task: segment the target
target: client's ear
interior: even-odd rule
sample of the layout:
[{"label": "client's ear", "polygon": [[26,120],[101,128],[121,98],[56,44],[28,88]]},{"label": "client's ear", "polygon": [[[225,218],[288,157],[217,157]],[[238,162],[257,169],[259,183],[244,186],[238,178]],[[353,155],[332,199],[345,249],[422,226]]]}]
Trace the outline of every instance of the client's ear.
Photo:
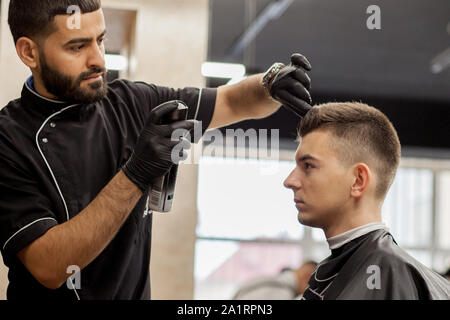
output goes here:
[{"label": "client's ear", "polygon": [[358,164],[354,166],[353,172],[354,176],[354,181],[351,187],[351,196],[357,198],[361,197],[364,193],[369,184],[370,180],[372,179],[372,175],[370,170],[368,166],[366,164],[362,163],[358,163]]}]

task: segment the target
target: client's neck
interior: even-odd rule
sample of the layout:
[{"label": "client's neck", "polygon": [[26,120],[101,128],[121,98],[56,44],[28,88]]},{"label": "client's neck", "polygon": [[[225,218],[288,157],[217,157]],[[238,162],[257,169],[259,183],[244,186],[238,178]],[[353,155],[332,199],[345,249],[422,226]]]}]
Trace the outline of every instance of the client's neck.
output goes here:
[{"label": "client's neck", "polygon": [[382,222],[381,215],[381,204],[377,203],[366,204],[360,203],[355,203],[347,210],[336,215],[329,225],[323,227],[323,230],[327,239],[336,236],[345,232],[365,225],[371,223],[378,222]]}]

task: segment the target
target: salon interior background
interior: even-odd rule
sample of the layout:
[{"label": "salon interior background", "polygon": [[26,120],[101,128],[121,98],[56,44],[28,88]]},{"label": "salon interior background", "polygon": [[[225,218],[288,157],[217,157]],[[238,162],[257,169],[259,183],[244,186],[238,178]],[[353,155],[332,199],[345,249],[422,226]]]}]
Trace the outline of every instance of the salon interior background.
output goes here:
[{"label": "salon interior background", "polygon": [[[450,266],[450,82],[450,3],[446,0],[351,1],[317,0],[169,0],[103,0],[108,32],[107,50],[109,67],[119,69],[110,73],[110,78],[121,77],[175,87],[194,86],[219,86],[231,80],[204,76],[201,71],[205,61],[244,64],[247,74],[262,72],[276,61],[287,63],[292,52],[302,52],[312,62],[313,96],[315,103],[331,101],[358,100],[374,105],[387,114],[397,128],[403,147],[402,165],[384,206],[384,218],[400,245],[425,264],[440,272]],[[322,232],[298,225],[290,193],[281,186],[291,167],[295,148],[294,139],[298,122],[289,112],[282,110],[267,120],[243,122],[231,128],[280,129],[281,148],[277,174],[262,176],[260,168],[272,164],[269,160],[223,159],[219,156],[202,158],[199,164],[185,164],[181,166],[173,213],[154,215],[151,275],[153,299],[229,299],[242,281],[259,275],[275,273],[284,267],[296,267],[302,259],[322,259],[329,254]],[[19,96],[23,83],[29,73],[17,57],[7,23],[8,0],[1,2],[0,47],[0,106]],[[381,30],[369,30],[366,25],[368,6],[377,4],[381,11]],[[7,284],[7,269],[0,265],[0,298],[4,298]]]}]

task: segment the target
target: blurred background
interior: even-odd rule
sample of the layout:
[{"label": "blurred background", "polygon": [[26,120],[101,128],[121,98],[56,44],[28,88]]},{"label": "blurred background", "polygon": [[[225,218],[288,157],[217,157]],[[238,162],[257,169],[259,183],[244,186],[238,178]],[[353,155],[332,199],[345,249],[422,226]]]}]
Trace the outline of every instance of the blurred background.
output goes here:
[{"label": "blurred background", "polygon": [[[383,207],[383,218],[400,246],[425,265],[441,273],[450,267],[450,4],[447,0],[382,0],[277,0],[102,0],[109,35],[106,43],[109,80],[124,78],[173,87],[198,86],[217,87],[266,70],[275,62],[289,63],[290,55],[295,52],[303,53],[312,64],[312,94],[314,103],[337,101],[361,101],[372,105],[385,113],[397,129],[403,148],[401,166]],[[305,260],[322,260],[330,254],[323,231],[302,226],[298,222],[291,191],[283,188],[282,183],[294,166],[295,140],[299,119],[282,109],[271,117],[260,121],[248,121],[237,124],[227,129],[278,129],[280,137],[279,160],[249,151],[245,157],[227,157],[219,152],[202,156],[202,145],[192,149],[199,161],[193,165],[191,157],[180,168],[173,213],[154,215],[151,270],[153,299],[229,299],[243,282],[259,276],[272,275],[287,267],[296,268]],[[16,56],[7,21],[8,0],[1,0],[0,49],[0,107],[19,97],[24,82],[30,73]],[[0,298],[4,299],[7,285],[7,269],[0,263]],[[268,166],[276,169],[270,174],[263,174]],[[367,9],[376,4],[378,12]]]}]

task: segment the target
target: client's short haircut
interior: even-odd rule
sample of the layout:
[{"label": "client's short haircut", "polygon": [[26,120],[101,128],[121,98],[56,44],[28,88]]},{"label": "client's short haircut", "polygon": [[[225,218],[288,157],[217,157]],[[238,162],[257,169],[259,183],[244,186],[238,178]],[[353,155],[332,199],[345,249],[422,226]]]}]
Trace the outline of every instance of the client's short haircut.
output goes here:
[{"label": "client's short haircut", "polygon": [[327,130],[334,136],[332,146],[336,151],[341,161],[351,165],[361,162],[366,163],[374,172],[377,178],[376,193],[376,197],[380,199],[384,198],[393,181],[400,161],[401,151],[401,145],[396,131],[389,119],[380,111],[372,107],[362,103],[352,102],[346,102],[342,103],[329,103],[316,106],[310,110],[301,122],[299,130],[299,139],[316,130]]}]

